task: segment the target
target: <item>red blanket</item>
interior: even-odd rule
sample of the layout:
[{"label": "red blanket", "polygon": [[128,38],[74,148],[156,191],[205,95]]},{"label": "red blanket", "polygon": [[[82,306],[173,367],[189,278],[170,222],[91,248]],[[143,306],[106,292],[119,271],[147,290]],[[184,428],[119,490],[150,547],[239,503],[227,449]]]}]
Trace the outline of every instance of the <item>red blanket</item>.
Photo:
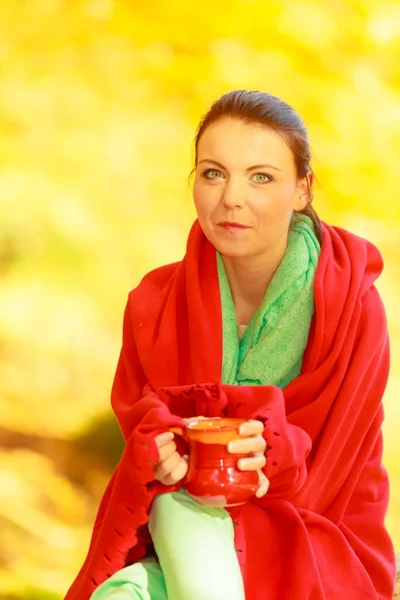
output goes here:
[{"label": "red blanket", "polygon": [[152,463],[158,456],[153,437],[190,415],[234,416],[263,419],[268,447],[265,471],[271,485],[266,497],[231,510],[247,598],[251,600],[392,600],[395,572],[394,549],[383,524],[388,502],[388,478],[381,464],[383,407],[381,401],[388,375],[389,353],[385,313],[374,284],[382,269],[381,255],[373,245],[339,228],[323,225],[323,244],[315,282],[315,310],[301,375],[283,390],[272,386],[231,386],[220,383],[222,359],[222,321],[215,253],[196,222],[192,228],[184,261],[152,271],[130,295],[124,316],[123,343],[112,392],[112,404],[126,440],[126,449],[101,501],[86,561],[65,600],[88,600],[94,589],[118,569],[141,558],[146,553],[148,509],[155,493],[180,487],[167,488],[153,481]]}]

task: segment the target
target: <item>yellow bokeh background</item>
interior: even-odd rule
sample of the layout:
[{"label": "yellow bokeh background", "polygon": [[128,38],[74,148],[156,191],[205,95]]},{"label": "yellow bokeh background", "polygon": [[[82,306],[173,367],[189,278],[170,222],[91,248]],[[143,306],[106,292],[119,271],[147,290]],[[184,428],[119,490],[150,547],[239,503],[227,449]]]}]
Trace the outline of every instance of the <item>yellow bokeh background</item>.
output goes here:
[{"label": "yellow bokeh background", "polygon": [[391,479],[391,496],[387,525],[396,547],[400,551],[400,463],[398,437],[400,422],[400,329],[399,303],[400,177],[400,3],[377,0],[238,0],[192,3],[181,0],[0,0],[0,595],[1,600],[61,600],[84,558],[99,498],[122,449],[121,438],[110,411],[109,395],[121,342],[122,316],[127,294],[150,268],[181,259],[194,211],[187,177],[192,167],[194,134],[198,121],[213,100],[226,91],[239,88],[261,89],[282,97],[301,113],[309,129],[318,184],[314,204],[322,219],[366,237],[380,247],[386,266],[378,285],[387,310],[392,350],[392,370],[385,397],[385,463]]}]

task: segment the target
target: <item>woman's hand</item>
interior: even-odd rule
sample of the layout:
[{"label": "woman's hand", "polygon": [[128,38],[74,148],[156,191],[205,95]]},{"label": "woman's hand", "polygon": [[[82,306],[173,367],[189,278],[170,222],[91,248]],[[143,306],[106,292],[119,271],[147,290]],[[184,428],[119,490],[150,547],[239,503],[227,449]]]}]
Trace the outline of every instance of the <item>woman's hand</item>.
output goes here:
[{"label": "woman's hand", "polygon": [[262,470],[266,463],[265,451],[266,449],[266,442],[262,435],[265,427],[261,421],[254,420],[250,420],[239,427],[239,433],[243,439],[232,440],[228,445],[228,451],[233,454],[254,454],[250,458],[239,458],[238,465],[239,470],[248,471],[258,471],[259,479],[259,487],[255,494],[259,499],[266,494],[269,486],[269,482]]},{"label": "woman's hand", "polygon": [[174,434],[171,432],[166,432],[157,436],[155,439],[159,454],[159,460],[155,467],[155,479],[166,485],[174,485],[184,478],[188,470],[188,461],[187,457],[182,457],[177,451],[177,447],[174,441]]},{"label": "woman's hand", "polygon": [[[174,434],[171,432],[167,432],[158,435],[155,439],[159,454],[159,460],[155,467],[155,479],[166,485],[174,485],[184,478],[188,470],[188,456],[182,456],[177,452],[177,448],[174,440]],[[183,422],[187,423],[193,420],[203,420],[208,417],[198,416],[197,417],[183,418]]]}]

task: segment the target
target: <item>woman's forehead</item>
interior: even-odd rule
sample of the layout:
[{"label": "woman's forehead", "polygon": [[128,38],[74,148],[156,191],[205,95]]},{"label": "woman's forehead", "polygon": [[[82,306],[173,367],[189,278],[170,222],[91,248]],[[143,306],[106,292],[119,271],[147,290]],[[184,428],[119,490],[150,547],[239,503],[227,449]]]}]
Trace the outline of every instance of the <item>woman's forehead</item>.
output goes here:
[{"label": "woman's forehead", "polygon": [[197,149],[197,161],[208,159],[218,161],[228,168],[236,166],[247,168],[248,166],[265,163],[274,165],[281,169],[290,168],[294,165],[292,152],[280,135],[267,127],[256,123],[248,123],[233,119],[223,119],[209,126],[200,138]]}]

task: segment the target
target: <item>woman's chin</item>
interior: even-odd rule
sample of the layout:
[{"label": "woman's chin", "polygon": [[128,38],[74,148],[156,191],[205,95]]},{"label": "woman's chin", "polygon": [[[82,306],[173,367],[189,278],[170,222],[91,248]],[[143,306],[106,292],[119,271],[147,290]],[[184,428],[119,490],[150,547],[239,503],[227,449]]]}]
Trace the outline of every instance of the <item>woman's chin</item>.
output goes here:
[{"label": "woman's chin", "polygon": [[251,256],[252,254],[249,248],[237,243],[233,244],[234,243],[216,243],[214,245],[217,251],[223,256],[231,258],[245,258]]},{"label": "woman's chin", "polygon": [[245,258],[254,254],[254,251],[249,243],[249,240],[240,239],[240,236],[231,235],[231,236],[225,234],[221,235],[217,235],[215,231],[207,231],[205,234],[210,243],[214,246],[219,253],[224,256],[234,258]]}]

